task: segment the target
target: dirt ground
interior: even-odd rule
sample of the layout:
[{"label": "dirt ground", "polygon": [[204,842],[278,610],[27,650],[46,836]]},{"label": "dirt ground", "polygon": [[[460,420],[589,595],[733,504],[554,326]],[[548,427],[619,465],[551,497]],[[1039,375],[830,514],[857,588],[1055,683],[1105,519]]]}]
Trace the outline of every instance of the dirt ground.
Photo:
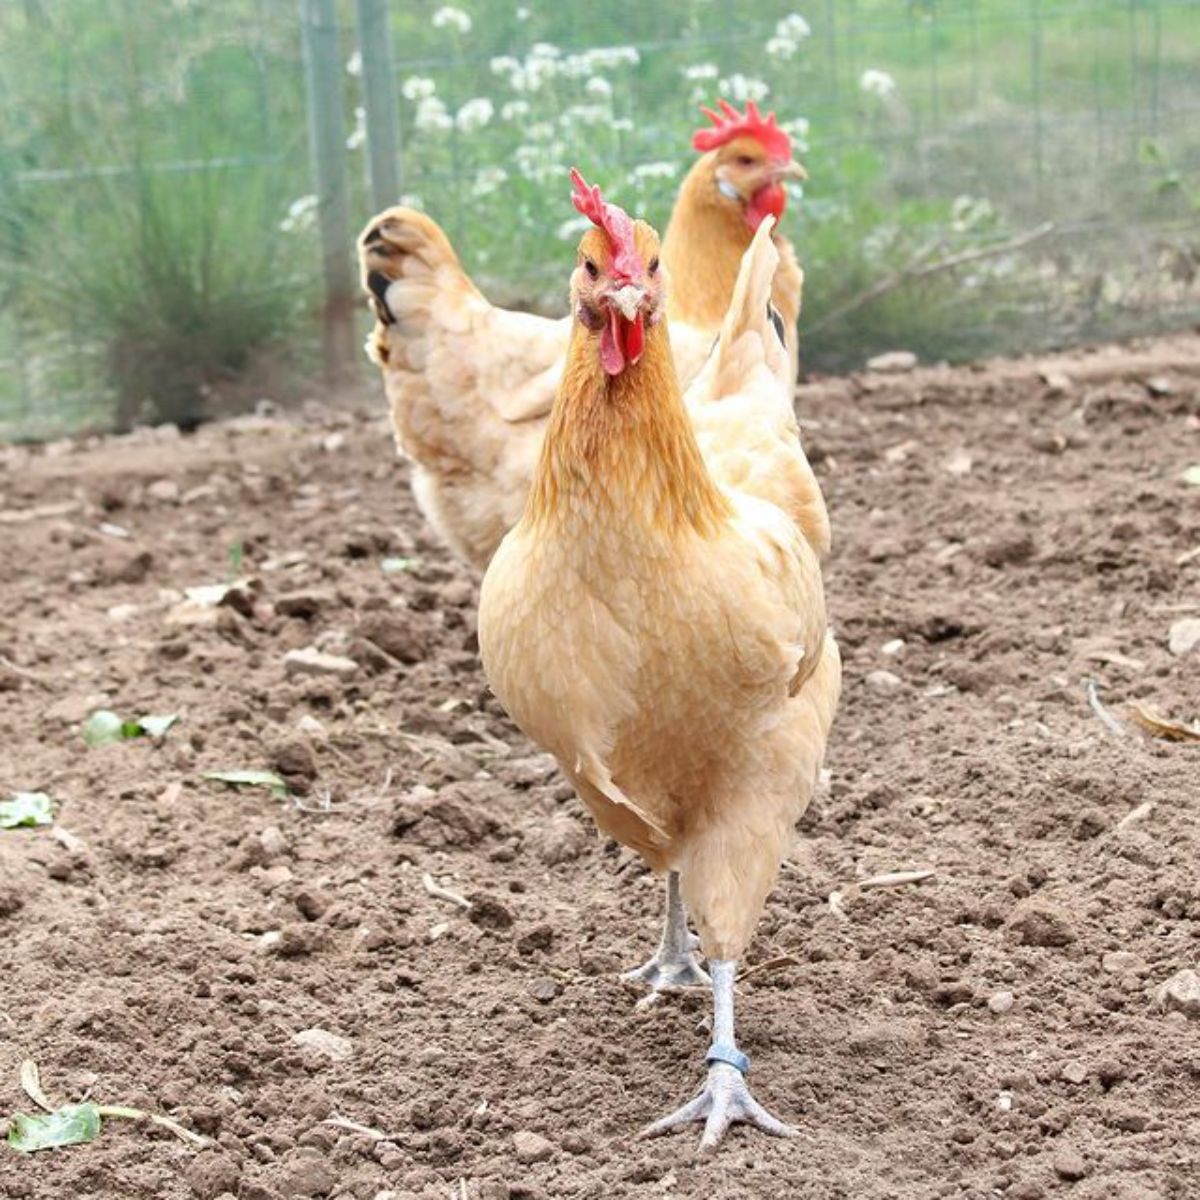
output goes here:
[{"label": "dirt ground", "polygon": [[[1170,652],[1169,627],[1199,610],[1200,491],[1179,476],[1200,458],[1200,336],[1041,360],[811,381],[798,406],[835,525],[836,550],[825,577],[847,675],[823,785],[770,901],[747,965],[791,956],[740,985],[739,1030],[759,1098],[802,1130],[790,1143],[736,1128],[713,1160],[694,1159],[697,1132],[641,1143],[635,1131],[685,1099],[701,1082],[708,996],[689,991],[644,1010],[618,972],[645,959],[658,937],[660,886],[628,853],[599,841],[551,763],[517,734],[488,693],[476,658],[476,580],[440,549],[418,517],[377,399],[364,415],[322,410],[43,447],[0,450],[0,790],[46,790],[58,801],[58,829],[0,831],[0,1115],[31,1108],[17,1083],[20,1061],[33,1057],[53,1098],[131,1104],[169,1113],[215,1142],[199,1154],[165,1133],[113,1120],[93,1144],[22,1158],[0,1146],[0,1195],[7,1200],[333,1197],[342,1200],[737,1197],[1143,1200],[1200,1196],[1200,1024],[1156,1001],[1157,988],[1182,968],[1200,969],[1200,748],[1144,738],[1124,722],[1130,700],[1188,720],[1200,713],[1200,651]],[[167,736],[87,749],[79,723],[100,706],[131,716],[180,713]],[[179,610],[182,588],[224,581],[235,543],[254,588],[217,609]],[[272,767],[287,775],[293,798],[202,780],[204,770]],[[346,677],[287,674],[285,653],[313,645],[354,661]],[[863,890],[855,881],[883,871],[932,869],[926,882]],[[1085,677],[1126,732],[1114,736],[1088,703]],[[471,906],[427,893],[424,874]]]}]

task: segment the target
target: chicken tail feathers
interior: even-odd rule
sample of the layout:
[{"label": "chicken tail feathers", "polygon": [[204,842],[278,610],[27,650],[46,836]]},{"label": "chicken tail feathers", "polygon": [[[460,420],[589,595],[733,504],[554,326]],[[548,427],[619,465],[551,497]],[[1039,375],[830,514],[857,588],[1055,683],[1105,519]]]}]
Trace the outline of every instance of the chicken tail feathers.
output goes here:
[{"label": "chicken tail feathers", "polygon": [[[449,293],[463,298],[479,296],[444,232],[431,218],[413,209],[394,206],[373,218],[359,238],[357,246],[362,287],[381,327],[421,323],[422,313],[427,314],[436,297]],[[378,336],[370,349],[386,358],[386,346]]]},{"label": "chicken tail feathers", "polygon": [[780,255],[771,235],[775,221],[768,215],[761,223],[743,257],[731,300],[724,320],[715,353],[717,359],[713,395],[732,394],[749,371],[763,363],[783,381],[791,372],[784,337],[784,321],[770,299]]}]

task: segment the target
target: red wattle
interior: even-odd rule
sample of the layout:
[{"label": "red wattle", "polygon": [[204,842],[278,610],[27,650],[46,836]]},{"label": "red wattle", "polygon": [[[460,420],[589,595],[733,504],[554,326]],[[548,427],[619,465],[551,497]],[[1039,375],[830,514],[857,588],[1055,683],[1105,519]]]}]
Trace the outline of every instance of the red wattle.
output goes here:
[{"label": "red wattle", "polygon": [[644,319],[640,312],[633,322],[622,322],[625,358],[628,364],[633,366],[640,359],[644,348]]},{"label": "red wattle", "polygon": [[766,216],[771,215],[778,220],[782,217],[787,201],[786,189],[778,183],[770,183],[757,190],[751,197],[745,208],[745,219],[752,230],[756,230]]}]

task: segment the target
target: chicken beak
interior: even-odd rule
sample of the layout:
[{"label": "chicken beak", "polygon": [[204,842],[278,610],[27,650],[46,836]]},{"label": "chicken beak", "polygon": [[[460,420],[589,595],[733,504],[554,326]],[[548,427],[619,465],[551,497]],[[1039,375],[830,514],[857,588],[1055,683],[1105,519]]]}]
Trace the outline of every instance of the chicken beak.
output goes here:
[{"label": "chicken beak", "polygon": [[625,284],[611,294],[611,302],[628,322],[634,321],[647,295],[644,289],[633,284]]},{"label": "chicken beak", "polygon": [[801,164],[794,160],[788,160],[787,162],[776,167],[773,173],[775,181],[789,179],[799,181],[805,181],[808,177],[807,172]]}]

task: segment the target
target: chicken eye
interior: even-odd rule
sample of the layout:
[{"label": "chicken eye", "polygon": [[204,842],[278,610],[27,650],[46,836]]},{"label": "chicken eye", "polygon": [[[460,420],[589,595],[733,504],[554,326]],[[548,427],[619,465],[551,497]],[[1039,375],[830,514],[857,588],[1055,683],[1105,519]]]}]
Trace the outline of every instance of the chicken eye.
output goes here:
[{"label": "chicken eye", "polygon": [[599,270],[596,264],[591,259],[585,259],[584,264],[585,269],[589,277],[594,280],[598,278],[599,274]]},{"label": "chicken eye", "polygon": [[656,255],[651,261],[648,268],[650,276],[656,275],[659,269],[659,259]]},{"label": "chicken eye", "polygon": [[753,157],[748,155],[739,155],[737,159],[738,164],[745,167],[753,165],[754,161]]}]

